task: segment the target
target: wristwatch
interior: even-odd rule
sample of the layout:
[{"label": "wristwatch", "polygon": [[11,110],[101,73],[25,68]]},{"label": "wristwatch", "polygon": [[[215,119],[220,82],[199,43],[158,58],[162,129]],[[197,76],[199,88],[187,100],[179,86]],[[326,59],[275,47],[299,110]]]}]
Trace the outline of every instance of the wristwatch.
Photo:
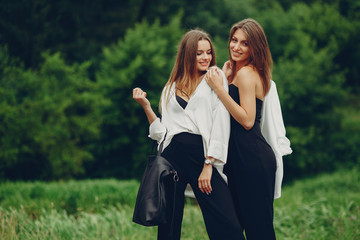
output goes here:
[{"label": "wristwatch", "polygon": [[214,165],[214,162],[209,159],[205,159],[204,163],[207,165]]}]

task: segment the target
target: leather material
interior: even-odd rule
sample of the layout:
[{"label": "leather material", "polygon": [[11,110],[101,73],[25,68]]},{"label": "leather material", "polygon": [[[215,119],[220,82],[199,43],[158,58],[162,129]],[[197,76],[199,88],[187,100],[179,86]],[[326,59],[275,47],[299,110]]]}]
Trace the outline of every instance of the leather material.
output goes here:
[{"label": "leather material", "polygon": [[174,181],[174,186],[176,189],[176,183],[179,179],[176,171],[172,165],[163,157],[159,154],[162,152],[163,142],[165,141],[162,141],[157,155],[149,155],[148,161],[138,192],[134,210],[133,218],[133,222],[137,223],[144,226],[155,226],[161,224],[166,223],[167,219],[166,208],[167,201],[165,191],[166,191],[165,187],[164,182],[168,177],[172,177]]}]

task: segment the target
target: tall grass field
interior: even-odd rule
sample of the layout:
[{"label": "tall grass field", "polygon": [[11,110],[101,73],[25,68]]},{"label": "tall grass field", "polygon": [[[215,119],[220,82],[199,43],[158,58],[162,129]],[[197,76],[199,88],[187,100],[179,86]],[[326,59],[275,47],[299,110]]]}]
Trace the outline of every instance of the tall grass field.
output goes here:
[{"label": "tall grass field", "polygon": [[[42,182],[6,182],[0,184],[0,239],[95,239],[148,240],[156,239],[157,227],[143,227],[132,222],[133,209],[139,184],[137,181],[121,181],[113,179],[94,180],[59,182],[46,183]],[[282,197],[274,202],[275,211],[274,224],[278,240],[360,240],[360,172],[357,168],[349,171],[341,171],[295,182],[290,185],[283,187]],[[195,201],[188,199],[185,208],[182,230],[182,239],[193,240],[208,239],[201,212]]]}]

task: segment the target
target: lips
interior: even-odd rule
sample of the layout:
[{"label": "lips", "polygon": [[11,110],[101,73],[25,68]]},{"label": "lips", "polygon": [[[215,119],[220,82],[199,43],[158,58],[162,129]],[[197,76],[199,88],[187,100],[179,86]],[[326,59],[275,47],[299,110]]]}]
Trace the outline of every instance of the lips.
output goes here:
[{"label": "lips", "polygon": [[208,62],[200,62],[198,63],[202,66],[206,66],[210,63]]},{"label": "lips", "polygon": [[233,51],[232,53],[234,57],[239,57],[243,54],[236,52],[235,52]]}]

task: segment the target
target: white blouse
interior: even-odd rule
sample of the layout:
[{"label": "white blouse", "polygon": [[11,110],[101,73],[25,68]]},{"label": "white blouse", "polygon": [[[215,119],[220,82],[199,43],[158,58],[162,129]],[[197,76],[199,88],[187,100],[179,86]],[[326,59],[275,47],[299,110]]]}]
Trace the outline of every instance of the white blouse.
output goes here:
[{"label": "white blouse", "polygon": [[281,194],[281,188],[283,176],[283,163],[282,156],[288,155],[292,153],[292,150],[290,146],[290,140],[286,136],[286,130],[284,125],[280,103],[275,82],[271,80],[271,85],[270,89],[268,93],[265,97],[262,109],[262,115],[260,123],[261,130],[264,137],[271,147],[274,152],[276,159],[277,166],[275,180],[275,186],[274,197],[275,199],[280,198]]},{"label": "white blouse", "polygon": [[[175,87],[174,83],[170,89],[169,101],[166,105],[167,96],[165,87],[162,92],[161,109],[162,114],[161,121],[158,117],[149,127],[149,137],[160,143],[164,137],[167,129],[167,134],[164,143],[163,151],[168,146],[175,135],[184,132],[202,135],[204,151],[204,161],[206,156],[210,156],[216,159],[214,165],[226,182],[227,179],[223,172],[223,167],[227,159],[228,144],[230,133],[230,117],[229,113],[216,94],[209,86],[204,77],[197,87],[195,91],[189,100],[184,110],[176,100]],[[223,83],[224,87],[228,92],[228,85],[224,74],[221,70],[223,77]]]}]

